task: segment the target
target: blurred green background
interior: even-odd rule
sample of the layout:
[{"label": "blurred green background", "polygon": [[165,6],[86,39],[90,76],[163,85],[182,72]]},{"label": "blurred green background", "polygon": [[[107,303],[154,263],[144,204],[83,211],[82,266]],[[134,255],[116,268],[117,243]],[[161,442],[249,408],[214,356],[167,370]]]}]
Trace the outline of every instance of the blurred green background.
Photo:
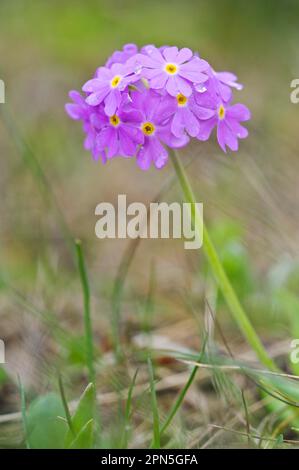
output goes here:
[{"label": "blurred green background", "polygon": [[[216,0],[132,1],[0,0],[0,77],[6,84],[6,104],[0,104],[0,196],[0,272],[1,286],[0,309],[0,336],[6,342],[6,378],[0,396],[0,412],[16,411],[18,394],[14,386],[15,374],[19,372],[27,389],[34,395],[50,388],[55,380],[54,362],[66,368],[80,366],[80,340],[82,333],[82,306],[80,283],[66,235],[82,239],[91,283],[93,317],[97,349],[111,351],[111,289],[119,264],[128,245],[128,240],[97,240],[94,233],[96,205],[102,201],[116,202],[118,194],[127,194],[128,201],[150,202],[172,178],[173,170],[171,164],[161,171],[140,172],[133,160],[114,159],[105,166],[94,162],[82,146],[83,138],[80,124],[71,121],[63,111],[69,89],[79,89],[112,52],[126,43],[187,46],[197,51],[217,70],[232,70],[244,85],[244,91],[235,93],[235,102],[244,102],[252,111],[249,138],[241,143],[238,155],[223,155],[214,140],[208,143],[194,143],[180,154],[186,163],[199,201],[203,201],[205,221],[213,228],[214,238],[231,279],[264,340],[270,345],[282,340],[287,355],[290,339],[298,337],[298,224],[298,129],[299,107],[290,102],[290,81],[299,76],[299,2],[295,0],[274,1],[268,0]],[[193,348],[197,343],[194,315],[203,318],[203,301],[207,284],[206,269],[202,255],[185,250],[180,240],[147,240],[140,244],[130,267],[121,309],[121,333],[124,341],[129,342],[142,329],[144,312],[148,307],[149,286],[154,272],[154,303],[151,307],[150,328],[171,328],[168,335]],[[233,347],[244,349],[245,343],[232,323],[220,298],[220,317]],[[58,340],[43,312],[50,312],[56,322],[68,332],[73,343],[66,345]],[[165,201],[180,200],[179,188],[174,184],[162,194]]]}]

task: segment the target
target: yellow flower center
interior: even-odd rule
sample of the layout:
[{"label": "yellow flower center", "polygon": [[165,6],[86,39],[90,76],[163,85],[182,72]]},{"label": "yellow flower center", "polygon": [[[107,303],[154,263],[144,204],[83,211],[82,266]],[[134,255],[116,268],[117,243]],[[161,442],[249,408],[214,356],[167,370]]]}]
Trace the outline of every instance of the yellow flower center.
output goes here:
[{"label": "yellow flower center", "polygon": [[176,96],[177,102],[179,106],[185,106],[188,101],[188,98],[182,94],[181,93]]},{"label": "yellow flower center", "polygon": [[225,115],[225,109],[223,105],[220,105],[218,109],[218,116],[220,120],[224,119]]},{"label": "yellow flower center", "polygon": [[113,77],[112,81],[111,79],[111,84],[112,88],[116,88],[119,84],[121,80],[121,76],[117,75],[118,76]]},{"label": "yellow flower center", "polygon": [[178,70],[178,66],[172,63],[168,63],[167,65],[166,63],[165,70],[166,72],[171,75],[176,74]]},{"label": "yellow flower center", "polygon": [[116,115],[114,115],[109,118],[110,124],[116,127],[119,125],[120,121],[119,117]]},{"label": "yellow flower center", "polygon": [[142,124],[141,129],[144,134],[148,136],[153,134],[155,130],[155,126],[150,122],[146,122]]}]

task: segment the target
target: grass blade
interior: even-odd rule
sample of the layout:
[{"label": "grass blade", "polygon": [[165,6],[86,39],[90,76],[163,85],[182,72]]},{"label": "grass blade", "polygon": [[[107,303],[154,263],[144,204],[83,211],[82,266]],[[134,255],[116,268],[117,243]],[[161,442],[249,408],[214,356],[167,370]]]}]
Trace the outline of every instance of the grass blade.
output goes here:
[{"label": "grass blade", "polygon": [[62,402],[64,409],[67,422],[70,430],[74,437],[75,437],[75,433],[74,430],[71,416],[66,398],[66,397],[62,380],[61,375],[59,372],[58,378],[60,394],[61,396]]},{"label": "grass blade", "polygon": [[122,445],[121,448],[127,448],[128,444],[129,432],[130,421],[131,417],[132,401],[133,392],[135,385],[138,372],[138,369],[137,369],[132,380],[129,388],[128,393],[125,410],[124,423],[124,433],[122,441]]},{"label": "grass blade", "polygon": [[151,360],[152,359],[148,358],[148,364],[150,383],[151,398],[151,402],[153,418],[153,439],[151,447],[157,449],[161,448],[160,447],[160,431],[159,416],[157,400],[155,387],[154,374]]},{"label": "grass blade", "polygon": [[242,400],[244,408],[245,414],[246,427],[246,431],[248,436],[248,445],[252,444],[251,443],[250,436],[251,429],[250,431],[250,421],[248,409],[245,396],[244,390],[241,391]]},{"label": "grass blade", "polygon": [[[169,426],[175,416],[181,405],[189,389],[192,384],[199,366],[195,366],[192,370],[189,378],[187,382],[180,393],[163,425],[162,426],[160,431],[160,435],[162,435],[166,430]],[[207,339],[207,334],[204,339],[202,350],[197,361],[200,362],[205,350]]]},{"label": "grass blade", "polygon": [[23,385],[21,381],[20,376],[18,376],[19,388],[21,399],[21,410],[23,427],[25,439],[26,447],[28,449],[30,449],[29,436],[28,426],[26,410],[26,402],[25,391]]},{"label": "grass blade", "polygon": [[89,381],[95,384],[94,352],[94,346],[93,339],[91,318],[90,309],[90,293],[88,277],[87,275],[84,258],[81,241],[77,239],[75,243],[77,256],[78,266],[82,287],[83,292],[84,308],[84,323],[86,346],[86,361],[89,373]]}]

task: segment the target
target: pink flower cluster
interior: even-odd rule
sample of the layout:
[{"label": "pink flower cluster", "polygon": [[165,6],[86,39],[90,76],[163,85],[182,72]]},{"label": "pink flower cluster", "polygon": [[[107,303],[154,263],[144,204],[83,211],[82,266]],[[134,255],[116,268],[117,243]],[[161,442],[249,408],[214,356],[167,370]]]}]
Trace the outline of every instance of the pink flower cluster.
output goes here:
[{"label": "pink flower cluster", "polygon": [[69,95],[73,102],[66,104],[66,111],[72,119],[81,120],[85,134],[85,149],[90,150],[95,160],[101,158],[104,163],[115,156],[135,157],[139,166],[144,170],[148,169],[152,163],[158,168],[162,168],[166,163],[168,158],[167,147],[178,148],[187,145],[191,137],[204,141],[208,140],[214,128],[217,128],[217,140],[224,153],[227,147],[234,151],[238,151],[238,139],[246,138],[249,132],[240,123],[250,119],[250,112],[244,104],[231,104],[233,88],[239,90],[243,87],[237,83],[237,77],[229,72],[215,72],[208,62],[202,59],[188,48],[166,47],[157,48],[152,45],[145,46],[139,51],[135,44],[126,44],[121,51],[116,51],[108,60],[106,65],[97,69],[94,77],[83,85],[84,97],[78,91],[71,91]]}]

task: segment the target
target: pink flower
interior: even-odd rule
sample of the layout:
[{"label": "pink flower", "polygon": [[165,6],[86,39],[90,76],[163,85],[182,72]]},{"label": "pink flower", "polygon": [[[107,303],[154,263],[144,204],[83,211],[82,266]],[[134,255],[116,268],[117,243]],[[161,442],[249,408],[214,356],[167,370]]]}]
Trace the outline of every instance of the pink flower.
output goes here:
[{"label": "pink flower", "polygon": [[170,118],[174,111],[175,104],[169,95],[163,96],[150,90],[147,90],[142,93],[138,91],[132,93],[132,102],[129,109],[133,109],[141,115],[141,121],[139,127],[143,135],[142,144],[137,154],[137,163],[141,169],[146,170],[150,167],[151,163],[154,163],[155,167],[159,169],[165,165],[168,159],[168,154],[163,144],[167,145],[174,148],[181,147],[187,144],[189,140],[185,135],[180,138],[175,137],[171,132],[170,125]]},{"label": "pink flower", "polygon": [[190,49],[184,48],[180,50],[176,47],[166,47],[160,50],[153,46],[147,46],[145,49],[146,54],[138,54],[132,58],[131,63],[135,62],[135,67],[138,64],[143,67],[142,72],[143,76],[149,81],[150,88],[158,90],[165,88],[170,95],[175,96],[180,93],[188,97],[192,94],[192,84],[198,84],[203,83],[208,79],[207,72],[209,65],[206,61],[194,56]]},{"label": "pink flower", "polygon": [[84,143],[84,148],[92,153],[93,158],[97,161],[100,155],[104,164],[106,161],[106,157],[104,153],[98,147],[96,143],[96,139],[98,130],[101,123],[101,121],[98,107],[92,107],[85,103],[85,99],[81,96],[79,92],[73,90],[69,92],[69,96],[73,101],[73,103],[68,103],[64,106],[67,113],[72,119],[77,120],[81,120],[83,123],[83,130],[86,135]]},{"label": "pink flower", "polygon": [[85,83],[82,89],[84,92],[89,93],[86,99],[86,103],[92,106],[96,106],[104,101],[105,105],[105,113],[109,116],[114,115],[121,101],[121,93],[127,86],[130,83],[135,79],[132,68],[122,64],[113,64],[110,69],[106,67],[100,67],[96,73],[96,78],[94,78]]},{"label": "pink flower", "polygon": [[204,120],[208,119],[214,115],[214,111],[208,108],[198,105],[193,94],[189,98],[181,94],[178,94],[175,99],[176,104],[176,108],[171,124],[171,130],[173,134],[177,137],[181,137],[187,132],[191,137],[195,137],[198,135],[200,128],[200,120]]},{"label": "pink flower", "polygon": [[189,141],[189,136],[202,140],[207,140],[216,126],[217,138],[220,146],[225,153],[228,147],[235,152],[238,148],[238,140],[247,137],[248,131],[240,124],[250,118],[250,113],[247,107],[241,104],[231,105],[233,90],[242,88],[235,75],[229,72],[215,72],[211,66],[188,48],[179,49],[175,47],[163,46],[158,49],[153,45],[147,45],[141,48],[139,54],[136,44],[126,44],[121,51],[115,51],[108,60],[105,67],[98,68],[94,77],[83,85],[84,98],[76,91],[69,92],[73,102],[66,105],[66,111],[72,119],[82,121],[86,136],[84,144],[96,160],[101,157],[103,162],[116,156],[129,157],[135,156],[139,166],[146,171],[153,163],[156,168],[162,168],[168,160],[167,147],[173,148],[185,146]]},{"label": "pink flower", "polygon": [[[249,120],[251,116],[248,108],[242,104],[235,104],[231,106],[223,102],[219,101],[214,108],[213,116],[206,120],[200,122],[200,129],[197,138],[203,141],[208,140],[214,127],[217,127],[217,139],[220,146],[225,153],[226,151],[226,146],[230,148],[233,152],[238,150],[238,139],[245,139],[248,135],[248,131],[239,123],[241,122]],[[201,102],[205,100],[201,97]]]},{"label": "pink flower", "polygon": [[114,115],[110,117],[106,116],[103,112],[101,126],[96,138],[97,148],[105,154],[109,159],[116,156],[129,157],[134,156],[137,152],[138,145],[143,142],[143,136],[139,127],[142,118],[140,113],[130,109],[126,112],[124,106],[127,100],[125,98],[120,107]]},{"label": "pink flower", "polygon": [[113,64],[118,63],[124,64],[131,57],[137,54],[138,52],[138,48],[136,44],[131,43],[129,44],[124,45],[122,51],[115,51],[112,55],[107,61],[106,63],[106,67],[110,68]]},{"label": "pink flower", "polygon": [[237,76],[229,72],[218,72],[212,71],[213,74],[217,81],[218,93],[221,97],[223,101],[227,102],[231,100],[232,96],[232,88],[235,88],[237,90],[242,90],[243,86],[243,85],[237,82]]}]

